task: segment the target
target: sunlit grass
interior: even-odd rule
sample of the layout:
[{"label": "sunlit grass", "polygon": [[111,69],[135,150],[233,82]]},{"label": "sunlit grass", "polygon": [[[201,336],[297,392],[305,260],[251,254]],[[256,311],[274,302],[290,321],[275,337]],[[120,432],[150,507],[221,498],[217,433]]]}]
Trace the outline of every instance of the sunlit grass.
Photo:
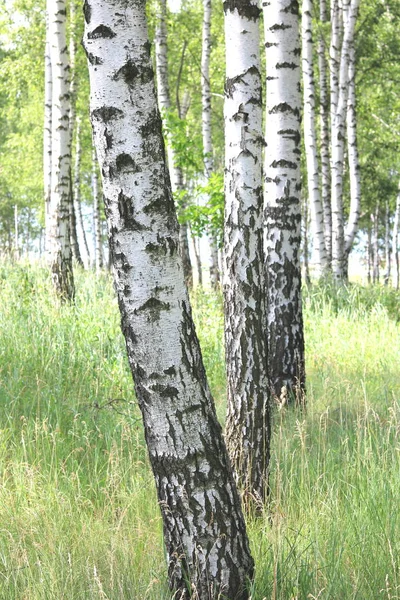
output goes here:
[{"label": "sunlit grass", "polygon": [[[77,272],[77,298],[74,307],[57,305],[46,270],[4,264],[0,269],[0,597],[9,600],[109,599],[116,600],[159,600],[171,598],[167,588],[161,521],[119,322],[119,314],[109,277]],[[399,600],[400,507],[400,328],[396,310],[400,303],[398,295],[381,288],[368,290],[355,286],[338,290],[317,287],[305,292],[305,320],[307,341],[308,409],[305,413],[283,411],[275,413],[271,468],[271,502],[263,518],[248,521],[257,571],[252,593],[253,600],[330,599]],[[225,411],[222,300],[206,292],[194,295],[194,311],[206,366],[221,420]]]}]

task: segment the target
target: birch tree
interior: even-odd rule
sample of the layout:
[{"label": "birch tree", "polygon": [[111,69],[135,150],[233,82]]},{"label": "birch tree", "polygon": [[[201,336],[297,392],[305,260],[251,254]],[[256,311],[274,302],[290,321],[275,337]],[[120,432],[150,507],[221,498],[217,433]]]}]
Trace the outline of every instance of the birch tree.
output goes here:
[{"label": "birch tree", "polygon": [[312,17],[312,0],[303,0],[302,9],[302,61],[304,104],[304,140],[306,157],[308,194],[311,217],[311,224],[313,236],[314,251],[313,262],[317,279],[327,270],[327,257],[325,243],[324,217],[320,191],[320,182],[317,149],[317,139],[315,121],[315,92],[313,62]]},{"label": "birch tree", "polygon": [[[202,121],[203,155],[204,153],[204,175],[207,182],[213,170],[213,150],[212,139],[211,116],[211,97],[210,74],[211,36],[211,15],[212,7],[211,0],[203,0],[203,16],[202,39],[201,74]],[[210,232],[210,273],[211,283],[214,288],[218,288],[220,281],[220,277],[218,255],[218,247],[216,239],[214,235]]]},{"label": "birch tree", "polygon": [[93,205],[93,243],[95,259],[95,267],[96,273],[99,273],[103,267],[103,256],[102,247],[101,226],[100,197],[98,175],[96,151],[93,145],[92,152],[92,172],[91,177]]},{"label": "birch tree", "polygon": [[273,395],[284,402],[294,396],[301,403],[305,384],[304,357],[304,341],[301,294],[300,245],[301,235],[300,162],[300,113],[301,105],[300,82],[300,64],[299,19],[298,4],[289,0],[272,0],[264,5],[264,13],[267,71],[266,121],[267,145],[265,152],[265,237],[268,347],[270,384]]},{"label": "birch tree", "polygon": [[332,228],[331,205],[330,168],[330,148],[329,119],[330,107],[327,80],[328,82],[328,68],[326,56],[326,47],[324,25],[328,20],[327,13],[326,0],[320,0],[320,31],[318,41],[319,90],[320,94],[319,100],[320,144],[321,172],[321,198],[323,207],[325,240],[325,246],[328,266],[330,269],[332,256]]},{"label": "birch tree", "polygon": [[[331,195],[332,217],[332,270],[334,278],[339,281],[345,277],[345,253],[344,230],[343,195],[344,150],[346,135],[346,111],[348,96],[350,51],[354,37],[356,19],[360,0],[351,0],[345,20],[344,27],[343,41],[341,47],[339,68],[338,73],[333,60],[332,64],[338,74],[337,84],[333,85],[331,92],[332,103],[331,124],[331,142],[332,146],[331,163]],[[335,24],[339,19],[335,16],[339,9],[333,1]],[[336,24],[335,31],[340,27]]]},{"label": "birch tree", "polygon": [[81,202],[81,157],[82,153],[81,144],[81,127],[80,118],[78,117],[76,122],[75,141],[75,157],[73,181],[73,193],[74,211],[77,218],[77,225],[80,229],[84,247],[85,249],[87,260],[87,265],[90,265],[90,260],[91,260],[83,218]]},{"label": "birch tree", "polygon": [[359,157],[357,139],[357,123],[356,100],[355,75],[355,53],[354,40],[353,38],[349,51],[348,84],[347,117],[346,121],[347,125],[347,142],[350,188],[350,205],[348,221],[345,230],[345,270],[347,274],[347,268],[348,258],[354,242],[355,237],[358,231],[361,206],[361,178]]},{"label": "birch tree", "polygon": [[52,100],[53,96],[52,87],[52,69],[50,51],[49,13],[46,10],[46,25],[45,54],[44,58],[45,64],[45,78],[44,89],[45,93],[44,102],[44,110],[43,161],[44,191],[45,213],[45,239],[47,242],[49,235],[49,223],[51,192],[51,179],[52,157]]},{"label": "birch tree", "polygon": [[[168,46],[167,23],[167,5],[166,0],[158,0],[157,5],[157,9],[155,41],[156,75],[158,104],[163,116],[171,110],[171,103],[169,87],[168,66]],[[193,275],[189,249],[188,234],[188,224],[185,222],[180,224],[180,245],[186,282],[190,287],[193,282]],[[184,189],[184,179],[182,169],[178,166],[174,150],[172,144],[168,142],[167,146],[168,162],[171,175],[171,181],[173,193],[181,193]],[[181,112],[178,107],[179,118],[183,118]]]},{"label": "birch tree", "polygon": [[227,381],[227,413],[226,436],[228,449],[239,483],[245,494],[262,503],[267,493],[270,434],[270,412],[268,388],[265,328],[265,294],[263,270],[263,204],[262,179],[262,96],[260,67],[259,34],[260,11],[257,0],[238,0],[224,3],[226,47],[225,126],[225,225],[223,282],[225,315],[225,338]]},{"label": "birch tree", "polygon": [[396,200],[395,217],[394,215],[393,232],[392,236],[393,242],[393,249],[392,253],[393,261],[393,285],[395,289],[399,289],[400,281],[400,273],[399,250],[399,229],[400,207],[400,184],[399,189]]},{"label": "birch tree", "polygon": [[52,74],[52,126],[51,194],[49,206],[49,222],[47,246],[49,262],[51,266],[53,282],[56,290],[60,297],[66,300],[72,299],[74,295],[74,284],[72,266],[72,253],[70,243],[69,219],[70,179],[70,162],[71,158],[70,149],[69,122],[70,103],[69,88],[69,73],[68,52],[66,40],[66,7],[65,0],[48,0],[47,7],[49,30],[50,55]]},{"label": "birch tree", "polygon": [[217,599],[224,596],[238,600],[247,599],[246,582],[253,570],[240,503],[206,377],[194,326],[178,248],[178,228],[161,133],[161,120],[157,107],[147,31],[144,0],[86,0],[84,44],[89,61],[91,94],[90,111],[98,157],[101,168],[115,283],[129,360],[144,424],[146,440],[163,518],[165,543],[168,557],[170,583],[179,598]]}]

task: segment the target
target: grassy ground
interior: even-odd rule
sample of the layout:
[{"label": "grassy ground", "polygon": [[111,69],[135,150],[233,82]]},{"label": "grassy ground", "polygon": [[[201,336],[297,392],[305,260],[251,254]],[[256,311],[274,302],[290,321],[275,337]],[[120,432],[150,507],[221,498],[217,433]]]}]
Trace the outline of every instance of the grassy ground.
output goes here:
[{"label": "grassy ground", "polygon": [[[81,273],[77,275],[77,299],[75,307],[58,307],[52,295],[46,272],[2,265],[0,269],[0,596],[6,600],[168,600],[161,522],[144,445],[139,413],[136,407],[119,324],[118,309],[109,279]],[[257,571],[252,593],[253,600],[328,599],[391,600],[400,599],[400,372],[400,296],[381,289],[349,288],[336,292],[326,287],[305,292],[308,388],[308,413],[276,412],[274,425],[271,505],[264,518],[249,521],[249,530]],[[218,299],[203,293],[195,296],[195,311],[208,373],[222,419],[224,412],[224,379],[221,308]]]}]

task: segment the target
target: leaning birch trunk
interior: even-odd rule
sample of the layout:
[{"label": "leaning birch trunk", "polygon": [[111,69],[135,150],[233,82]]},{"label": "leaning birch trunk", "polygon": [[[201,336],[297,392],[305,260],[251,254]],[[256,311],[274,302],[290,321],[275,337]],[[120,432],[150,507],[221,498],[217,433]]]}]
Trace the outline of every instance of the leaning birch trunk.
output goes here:
[{"label": "leaning birch trunk", "polygon": [[[202,108],[202,130],[204,165],[204,175],[207,182],[213,170],[213,155],[211,116],[211,98],[210,75],[211,37],[211,0],[203,0],[203,12],[202,43],[201,70],[201,86]],[[210,232],[209,236],[210,246],[210,277],[212,288],[218,289],[220,282],[220,274],[218,256],[218,247],[216,239],[214,235]]]},{"label": "leaning birch trunk", "polygon": [[273,0],[264,6],[264,15],[267,68],[266,126],[267,136],[267,146],[265,152],[265,236],[267,307],[267,325],[270,385],[273,395],[282,402],[291,401],[302,402],[305,388],[304,342],[301,293],[300,247],[301,240],[300,127],[301,96],[300,91],[300,53],[298,4],[287,0]]},{"label": "leaning birch trunk", "polygon": [[147,445],[162,513],[171,587],[177,591],[176,598],[206,600],[225,596],[231,599],[247,599],[245,584],[253,569],[241,508],[224,442],[207,382],[199,345],[192,319],[189,299],[178,249],[178,227],[165,157],[160,115],[157,108],[146,21],[144,0],[135,0],[127,5],[126,0],[86,0],[84,45],[89,59],[91,98],[90,112],[101,171],[115,282],[130,365],[143,418]]},{"label": "leaning birch trunk", "polygon": [[400,208],[400,184],[399,186],[399,190],[397,195],[395,212],[392,237],[393,241],[392,249],[393,263],[393,285],[395,289],[399,289],[400,281],[400,274],[399,251],[399,230]]},{"label": "leaning birch trunk", "polygon": [[306,157],[308,194],[311,217],[311,225],[313,236],[313,263],[316,278],[319,279],[327,270],[327,257],[325,243],[324,218],[320,192],[320,182],[317,149],[317,139],[315,121],[315,92],[313,62],[312,17],[312,0],[303,0],[302,9],[302,61],[304,104],[304,140]]},{"label": "leaning birch trunk", "polygon": [[265,324],[266,317],[263,266],[262,122],[262,107],[259,44],[260,11],[257,0],[236,0],[224,3],[226,50],[225,120],[225,220],[223,289],[224,293],[226,369],[227,375],[227,412],[226,437],[229,454],[245,499],[256,502],[261,508],[267,496],[270,437],[270,411],[268,387]]},{"label": "leaning birch trunk", "polygon": [[355,79],[355,51],[354,40],[350,47],[349,56],[349,74],[348,89],[347,112],[347,143],[349,170],[350,190],[350,206],[348,222],[345,231],[345,259],[347,263],[354,241],[355,237],[358,231],[361,205],[361,178],[357,138],[357,125],[356,102]]},{"label": "leaning birch trunk", "polygon": [[[323,31],[319,36],[318,43],[319,83],[320,91],[320,145],[321,167],[321,198],[323,207],[324,217],[325,244],[327,259],[327,264],[330,270],[332,255],[332,227],[331,204],[330,169],[330,150],[329,117],[330,107],[327,80],[328,69],[326,55],[326,43]],[[320,19],[321,25],[328,21],[327,15],[326,0],[320,0]]]},{"label": "leaning birch trunk", "polygon": [[70,109],[69,88],[69,68],[66,38],[66,7],[65,0],[48,0],[47,7],[49,22],[49,34],[52,75],[52,169],[51,197],[49,215],[48,257],[52,272],[52,277],[56,292],[64,300],[71,300],[74,296],[74,283],[72,265],[72,254],[70,242],[69,221],[70,179],[70,167],[71,161],[69,127],[69,113]]},{"label": "leaning birch trunk", "polygon": [[99,192],[98,177],[96,151],[94,147],[92,149],[92,185],[93,207],[93,236],[95,255],[95,267],[96,273],[100,273],[103,266],[102,239],[101,238],[101,224],[100,205]]},{"label": "leaning birch trunk", "polygon": [[[157,5],[157,14],[155,38],[155,47],[156,69],[157,89],[158,105],[163,116],[171,109],[171,105],[168,74],[168,46],[167,23],[167,5],[166,0],[158,0]],[[190,256],[188,237],[188,228],[187,223],[181,223],[179,232],[180,246],[186,282],[190,288],[193,283],[193,274]],[[184,191],[184,183],[182,170],[176,163],[176,158],[174,150],[171,143],[167,143],[167,149],[168,161],[171,178],[172,189],[173,193],[178,193]]]},{"label": "leaning birch trunk", "polygon": [[344,151],[346,132],[346,111],[348,95],[350,50],[353,43],[358,8],[360,0],[351,0],[350,6],[346,12],[346,20],[344,24],[344,34],[340,57],[339,78],[338,86],[337,103],[332,112],[331,133],[332,149],[331,172],[332,237],[332,270],[335,280],[340,281],[345,278],[345,252],[344,229],[343,197]]},{"label": "leaning birch trunk", "polygon": [[44,184],[45,218],[45,247],[48,242],[50,222],[51,179],[52,170],[52,71],[50,51],[49,26],[49,14],[46,10],[46,30],[45,53],[45,83],[44,87],[45,91],[44,106],[44,126],[43,149],[43,162]]}]

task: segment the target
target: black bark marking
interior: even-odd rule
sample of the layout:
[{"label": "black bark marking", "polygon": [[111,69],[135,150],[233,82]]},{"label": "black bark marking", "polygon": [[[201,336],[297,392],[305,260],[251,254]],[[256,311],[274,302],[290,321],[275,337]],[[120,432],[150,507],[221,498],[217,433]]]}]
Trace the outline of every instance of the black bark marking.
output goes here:
[{"label": "black bark marking", "polygon": [[105,129],[104,134],[105,139],[106,143],[106,147],[107,149],[111,149],[113,144],[113,135],[107,130],[109,129]]},{"label": "black bark marking", "polygon": [[83,11],[85,20],[87,24],[90,24],[91,18],[91,14],[92,10],[88,0],[85,0],[83,7]]},{"label": "black bark marking", "polygon": [[294,70],[299,68],[299,64],[298,63],[288,62],[281,62],[283,63],[278,63],[276,64],[276,68],[279,69],[284,68]]},{"label": "black bark marking", "polygon": [[299,4],[298,0],[292,0],[287,7],[286,7],[281,11],[285,13],[290,13],[296,15],[300,14],[299,13]]},{"label": "black bark marking", "polygon": [[163,370],[164,374],[171,376],[175,376],[176,374],[176,370],[174,366],[172,366],[167,369]]},{"label": "black bark marking", "polygon": [[270,31],[274,32],[274,31],[290,29],[291,27],[290,25],[286,25],[282,23],[280,24],[276,24],[270,27]]},{"label": "black bark marking", "polygon": [[161,397],[168,398],[174,398],[178,397],[179,393],[178,389],[176,387],[169,385],[165,385],[158,383],[151,386],[150,385],[150,389],[158,393]]},{"label": "black bark marking", "polygon": [[87,52],[86,47],[85,49],[84,47],[87,58],[91,65],[99,65],[103,64],[103,60],[99,57],[91,53]]},{"label": "black bark marking", "polygon": [[124,114],[123,111],[115,107],[109,106],[104,106],[97,109],[92,110],[92,117],[105,123],[107,123],[115,119],[123,118]]},{"label": "black bark marking", "polygon": [[162,123],[160,115],[158,110],[156,108],[149,116],[146,123],[145,123],[138,128],[142,136],[146,139],[147,137],[156,133],[160,133],[162,129]]},{"label": "black bark marking", "polygon": [[224,13],[232,12],[236,9],[240,16],[244,17],[250,20],[256,21],[260,18],[261,10],[256,4],[251,3],[246,0],[225,0],[223,3]]},{"label": "black bark marking", "polygon": [[293,140],[297,147],[300,143],[301,138],[300,134],[300,131],[296,129],[281,129],[283,130],[278,130],[278,134]]},{"label": "black bark marking", "polygon": [[269,114],[284,113],[291,113],[296,116],[300,115],[299,109],[296,106],[295,108],[291,107],[288,103],[284,102],[273,107],[269,112]]},{"label": "black bark marking", "polygon": [[297,169],[298,165],[296,163],[284,159],[280,159],[280,160],[271,162],[271,166],[274,168],[282,168]]},{"label": "black bark marking", "polygon": [[87,34],[88,39],[111,39],[117,36],[116,35],[109,27],[108,27],[102,24]]},{"label": "black bark marking", "polygon": [[163,302],[156,298],[151,297],[142,305],[134,310],[135,314],[142,312],[149,312],[149,315],[153,321],[160,319],[161,312],[165,310],[170,310],[170,304]]},{"label": "black bark marking", "polygon": [[135,218],[133,204],[133,198],[131,197],[125,196],[121,190],[118,196],[118,208],[121,219],[122,220],[124,229],[132,231],[142,231],[148,229],[143,225]]},{"label": "black bark marking", "polygon": [[174,255],[177,251],[178,245],[175,239],[171,237],[161,237],[157,235],[157,243],[148,243],[145,248],[146,253],[148,253],[153,259],[157,260],[163,256],[170,256]]},{"label": "black bark marking", "polygon": [[[140,167],[138,166],[130,155],[126,153],[122,153],[116,157],[116,174],[132,174],[137,173],[141,171]],[[113,171],[113,169],[110,170]]]},{"label": "black bark marking", "polygon": [[139,73],[139,69],[136,66],[132,60],[128,60],[126,64],[121,67],[115,74],[113,77],[114,80],[118,80],[123,79],[127,85],[132,85],[134,81]]}]

